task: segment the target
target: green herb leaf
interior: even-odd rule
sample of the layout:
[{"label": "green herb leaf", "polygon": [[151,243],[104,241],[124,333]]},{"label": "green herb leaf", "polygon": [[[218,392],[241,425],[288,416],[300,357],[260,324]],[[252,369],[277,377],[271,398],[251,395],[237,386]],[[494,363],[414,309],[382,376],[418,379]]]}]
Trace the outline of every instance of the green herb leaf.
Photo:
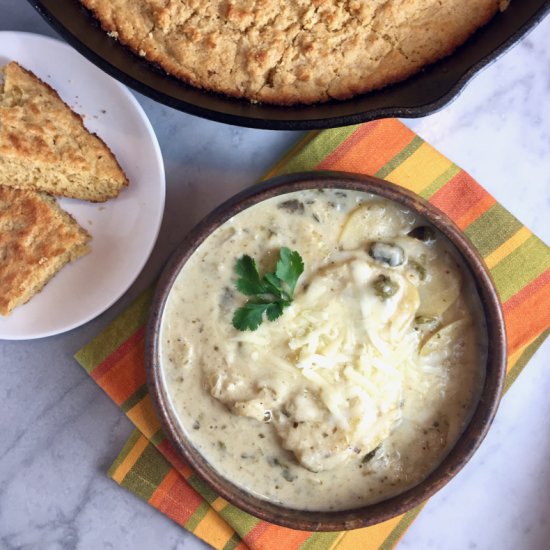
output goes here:
[{"label": "green herb leaf", "polygon": [[262,322],[264,313],[269,321],[273,321],[282,315],[285,308],[289,306],[293,297],[297,282],[304,269],[303,261],[299,253],[283,247],[280,251],[275,273],[268,272],[261,279],[255,262],[250,256],[245,255],[238,259],[235,265],[235,271],[239,277],[235,284],[237,289],[243,294],[254,297],[243,306],[235,311],[232,321],[234,327],[239,330],[256,330]]},{"label": "green herb leaf", "polygon": [[287,285],[290,291],[290,296],[292,297],[298,280],[304,269],[304,264],[300,254],[285,247],[282,247],[280,251],[280,258],[276,266],[276,276]]},{"label": "green herb leaf", "polygon": [[242,331],[247,330],[255,331],[262,322],[262,317],[269,304],[260,304],[247,302],[244,306],[236,310],[233,316],[232,323],[235,328]]},{"label": "green herb leaf", "polygon": [[274,302],[268,305],[266,309],[266,315],[269,321],[273,321],[282,315],[284,308],[291,304],[289,301],[277,301],[279,302]]},{"label": "green herb leaf", "polygon": [[264,288],[259,276],[254,259],[247,255],[243,255],[235,264],[235,271],[240,277],[236,282],[236,286],[239,291],[246,295],[254,295],[264,293]]},{"label": "green herb leaf", "polygon": [[268,272],[264,275],[263,279],[266,290],[267,289],[280,299],[288,299],[291,297],[283,290],[281,280],[273,273]]}]

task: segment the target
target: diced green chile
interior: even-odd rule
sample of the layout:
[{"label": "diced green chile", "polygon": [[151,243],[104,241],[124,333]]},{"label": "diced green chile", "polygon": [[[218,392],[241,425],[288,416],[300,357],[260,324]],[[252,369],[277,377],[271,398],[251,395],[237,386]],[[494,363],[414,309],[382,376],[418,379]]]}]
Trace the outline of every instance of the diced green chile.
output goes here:
[{"label": "diced green chile", "polygon": [[365,464],[372,460],[380,447],[381,446],[378,446],[372,450],[363,457],[361,461],[361,464]]},{"label": "diced green chile", "polygon": [[289,482],[293,482],[296,478],[296,476],[291,473],[289,469],[285,468],[284,468],[281,473],[282,476],[285,480]]},{"label": "diced green chile", "polygon": [[277,207],[286,211],[289,213],[303,214],[305,210],[304,203],[295,199],[284,201],[279,203]]},{"label": "diced green chile", "polygon": [[436,317],[430,316],[417,315],[415,318],[415,323],[418,324],[430,324],[437,321]]},{"label": "diced green chile", "polygon": [[399,284],[386,276],[381,274],[377,278],[373,283],[372,283],[376,293],[380,298],[385,299],[389,298],[396,294],[399,288]]},{"label": "diced green chile", "polygon": [[439,322],[437,318],[429,316],[417,315],[414,320],[415,324],[419,326],[422,326],[430,330],[432,330],[436,328]]},{"label": "diced green chile", "polygon": [[414,238],[423,242],[427,244],[433,243],[436,239],[436,233],[434,229],[428,226],[420,226],[411,230],[408,234],[408,236]]},{"label": "diced green chile", "polygon": [[402,265],[405,259],[405,254],[403,248],[395,244],[382,242],[373,242],[369,248],[369,255],[376,261],[387,265],[391,267],[396,267]]},{"label": "diced green chile", "polygon": [[418,276],[421,281],[424,281],[426,277],[426,271],[425,267],[415,260],[413,260],[409,259],[408,263],[416,272]]}]

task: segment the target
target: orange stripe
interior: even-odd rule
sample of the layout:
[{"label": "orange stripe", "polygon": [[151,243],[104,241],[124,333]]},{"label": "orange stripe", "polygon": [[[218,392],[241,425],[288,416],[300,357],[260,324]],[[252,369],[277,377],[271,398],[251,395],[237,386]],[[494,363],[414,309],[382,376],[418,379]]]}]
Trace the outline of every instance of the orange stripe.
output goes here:
[{"label": "orange stripe", "polygon": [[175,469],[172,468],[148,501],[154,506],[182,526],[189,520],[203,501],[202,497],[181,478]]},{"label": "orange stripe", "polygon": [[250,530],[250,531],[244,538],[244,540],[248,546],[252,548],[256,548],[256,544],[259,539],[263,534],[269,525],[266,521],[261,521]]},{"label": "orange stripe", "polygon": [[307,531],[298,531],[266,523],[267,527],[258,538],[254,547],[255,549],[262,550],[273,550],[275,540],[276,542],[276,547],[285,550],[293,550],[297,549],[310,537],[312,533]]},{"label": "orange stripe", "polygon": [[381,121],[375,121],[361,126],[339,145],[333,152],[328,154],[319,164],[316,168],[321,169],[328,169],[338,164],[344,156],[351,150],[356,147],[358,143],[368,135],[373,132],[375,128],[379,125]]},{"label": "orange stripe", "polygon": [[461,171],[431,197],[430,202],[441,209],[453,220],[459,220],[463,217],[483,199],[490,195],[465,172]]},{"label": "orange stripe", "polygon": [[517,307],[534,293],[541,289],[541,288],[550,284],[550,268],[540,275],[504,303],[503,308],[505,313]]},{"label": "orange stripe", "polygon": [[166,495],[170,490],[173,485],[177,480],[179,476],[175,469],[171,469],[155,490],[150,498],[148,502],[155,507],[159,508],[166,497]]},{"label": "orange stripe", "polygon": [[489,210],[496,202],[495,198],[488,194],[487,194],[468,211],[456,221],[457,225],[463,230],[467,227],[483,214]]},{"label": "orange stripe", "polygon": [[[376,125],[370,131],[370,123],[358,130],[330,155],[318,165],[318,169],[342,170],[373,175],[395,156],[415,138],[415,134],[397,120],[392,119]],[[347,144],[358,134],[354,143]]]},{"label": "orange stripe", "polygon": [[525,297],[521,302],[517,302],[513,308],[508,305],[515,297],[508,301],[503,307],[508,336],[508,353],[512,354],[520,348],[526,345],[528,341],[545,330],[550,326],[550,284],[541,284],[539,279],[543,278],[550,279],[550,269],[533,283],[537,283],[531,293]]},{"label": "orange stripe", "polygon": [[98,377],[94,369],[92,376],[103,390],[119,405],[123,403],[145,384],[146,380],[146,376],[144,366],[144,344],[143,331],[141,331],[141,337],[126,349],[126,353],[120,357],[114,362],[109,361],[108,369],[102,367]]},{"label": "orange stripe", "polygon": [[91,374],[95,381],[100,378],[116,363],[132,349],[140,339],[144,338],[145,326],[142,326],[137,330],[107,357],[92,370]]}]

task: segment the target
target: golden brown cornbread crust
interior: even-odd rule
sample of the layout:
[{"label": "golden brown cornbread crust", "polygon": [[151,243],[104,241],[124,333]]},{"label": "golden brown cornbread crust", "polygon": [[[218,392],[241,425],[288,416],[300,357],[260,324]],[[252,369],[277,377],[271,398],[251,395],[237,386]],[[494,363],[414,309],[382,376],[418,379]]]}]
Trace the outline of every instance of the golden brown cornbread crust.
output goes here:
[{"label": "golden brown cornbread crust", "polygon": [[26,302],[35,294],[67,263],[89,252],[88,243],[90,236],[70,215],[61,209],[53,198],[46,194],[0,186],[0,315],[7,315],[17,306]]},{"label": "golden brown cornbread crust", "polygon": [[4,83],[0,91],[0,184],[23,188],[28,188],[63,196],[98,202],[117,196],[120,190],[129,183],[112,152],[104,142],[85,128],[82,118],[71,110],[51,87],[15,62],[11,62],[4,69]]},{"label": "golden brown cornbread crust", "polygon": [[98,18],[104,29],[138,54],[158,64],[168,72],[196,86],[251,100],[279,104],[312,103],[336,98],[344,99],[403,79],[450,53],[507,4],[502,0],[289,0],[284,2],[272,0],[214,0],[207,2],[196,0],[80,0]]}]

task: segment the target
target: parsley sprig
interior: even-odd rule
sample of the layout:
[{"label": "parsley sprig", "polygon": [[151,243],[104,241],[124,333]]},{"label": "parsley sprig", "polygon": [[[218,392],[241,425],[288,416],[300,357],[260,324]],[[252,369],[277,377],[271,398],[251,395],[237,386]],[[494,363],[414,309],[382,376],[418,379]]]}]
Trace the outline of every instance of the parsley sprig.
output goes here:
[{"label": "parsley sprig", "polygon": [[241,293],[252,297],[243,306],[235,311],[232,322],[234,327],[239,330],[256,330],[262,322],[264,313],[268,320],[272,321],[282,315],[284,308],[289,306],[293,298],[297,282],[304,269],[304,263],[299,253],[283,246],[280,250],[275,272],[267,272],[261,279],[254,259],[247,255],[243,255],[235,264],[235,271],[239,277],[236,282],[236,287]]}]

